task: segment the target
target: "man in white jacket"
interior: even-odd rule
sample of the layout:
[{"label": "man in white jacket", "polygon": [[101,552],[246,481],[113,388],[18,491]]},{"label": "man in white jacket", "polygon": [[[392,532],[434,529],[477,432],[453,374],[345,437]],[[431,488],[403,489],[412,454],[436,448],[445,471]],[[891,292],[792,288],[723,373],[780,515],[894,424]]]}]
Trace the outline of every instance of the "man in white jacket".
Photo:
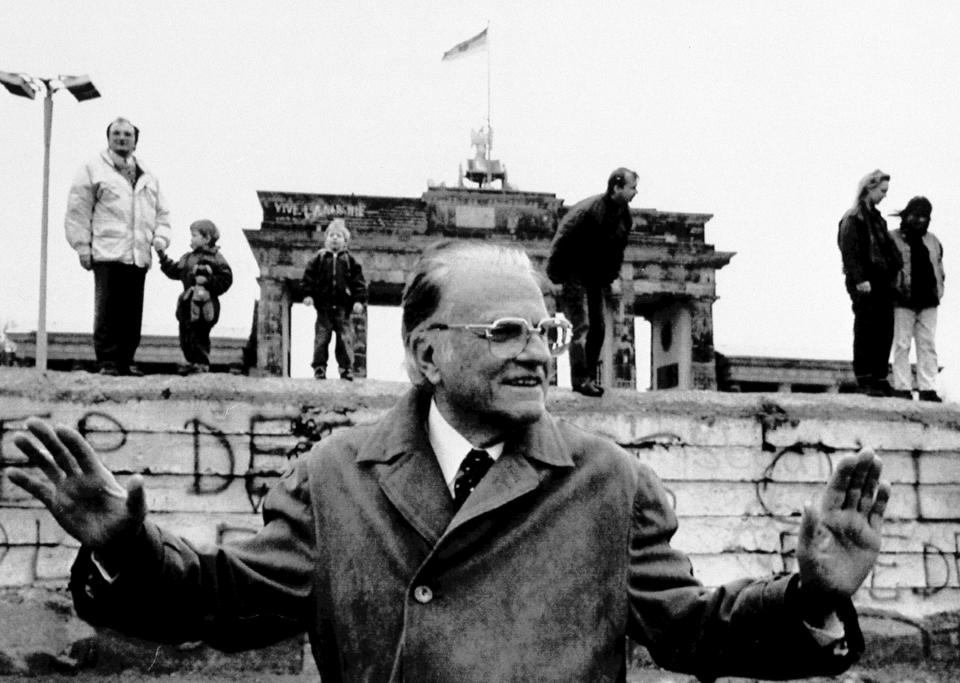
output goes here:
[{"label": "man in white jacket", "polygon": [[65,222],[66,237],[71,247],[76,250],[82,267],[93,271],[95,283],[94,349],[100,373],[110,375],[141,374],[132,362],[140,341],[145,277],[152,260],[151,249],[165,250],[169,246],[171,230],[168,210],[157,179],[134,155],[140,130],[125,118],[116,118],[107,128],[108,148],[78,170],[69,192]]}]

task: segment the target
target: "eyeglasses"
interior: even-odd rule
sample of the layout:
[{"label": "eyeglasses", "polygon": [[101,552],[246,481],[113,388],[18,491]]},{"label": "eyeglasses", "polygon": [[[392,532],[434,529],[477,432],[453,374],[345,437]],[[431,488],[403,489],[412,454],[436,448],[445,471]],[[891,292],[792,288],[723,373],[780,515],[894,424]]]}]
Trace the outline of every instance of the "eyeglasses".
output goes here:
[{"label": "eyeglasses", "polygon": [[534,326],[524,319],[510,317],[497,319],[492,324],[456,324],[434,323],[426,329],[433,330],[465,330],[473,333],[478,337],[487,339],[491,353],[496,357],[505,360],[515,358],[526,348],[532,335],[536,333],[544,340],[552,357],[563,353],[569,345],[572,337],[572,325],[561,313],[551,317],[545,318]]}]

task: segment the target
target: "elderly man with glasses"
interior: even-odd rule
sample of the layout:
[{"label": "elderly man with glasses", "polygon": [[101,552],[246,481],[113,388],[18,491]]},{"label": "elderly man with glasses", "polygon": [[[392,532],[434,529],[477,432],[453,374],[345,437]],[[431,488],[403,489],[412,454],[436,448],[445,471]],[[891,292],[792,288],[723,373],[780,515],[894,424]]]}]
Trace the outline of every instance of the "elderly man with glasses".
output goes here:
[{"label": "elderly man with glasses", "polygon": [[525,253],[505,247],[447,242],[426,250],[404,292],[402,332],[413,389],[377,423],[334,433],[295,464],[264,501],[264,528],[254,537],[204,553],[147,521],[142,482],[135,477],[124,491],[77,432],[33,419],[15,442],[48,479],[11,469],[10,478],[42,501],[64,527],[83,544],[71,581],[77,612],[85,619],[154,640],[206,642],[230,650],[260,646],[307,631],[323,681],[625,681],[627,636],[646,646],[661,666],[709,678],[724,675],[770,678],[838,673],[855,661],[864,644],[850,599],[876,561],[889,486],[879,481],[881,462],[870,450],[840,460],[819,503],[805,511],[797,551],[799,574],[739,581],[708,591],[693,576],[688,558],[669,544],[678,522],[657,475],[616,445],[550,415],[545,406],[551,355],[562,352],[570,332],[565,320],[548,316],[538,277]]}]

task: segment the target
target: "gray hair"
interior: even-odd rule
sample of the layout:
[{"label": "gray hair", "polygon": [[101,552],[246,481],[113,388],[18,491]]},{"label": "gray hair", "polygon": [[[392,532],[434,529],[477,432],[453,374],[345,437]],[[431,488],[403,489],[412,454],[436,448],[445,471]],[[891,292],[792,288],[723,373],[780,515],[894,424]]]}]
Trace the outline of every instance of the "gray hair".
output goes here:
[{"label": "gray hair", "polygon": [[447,239],[431,244],[422,252],[409,277],[402,296],[402,325],[401,330],[405,353],[405,368],[410,379],[416,387],[426,385],[426,379],[416,365],[413,346],[416,334],[439,311],[444,290],[449,282],[451,274],[467,263],[483,263],[509,266],[528,272],[541,289],[545,288],[546,279],[534,266],[526,253],[521,249],[498,244]]}]

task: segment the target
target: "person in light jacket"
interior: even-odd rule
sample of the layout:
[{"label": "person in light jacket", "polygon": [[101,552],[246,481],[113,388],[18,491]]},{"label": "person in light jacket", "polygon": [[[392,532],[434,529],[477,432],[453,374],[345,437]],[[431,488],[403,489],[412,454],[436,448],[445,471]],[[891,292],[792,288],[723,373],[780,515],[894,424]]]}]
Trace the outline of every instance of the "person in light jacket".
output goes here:
[{"label": "person in light jacket", "polygon": [[145,278],[152,261],[152,249],[163,251],[169,246],[171,234],[169,212],[158,180],[134,154],[139,138],[139,129],[126,119],[117,118],[107,126],[108,148],[79,169],[69,191],[65,221],[67,243],[77,252],[81,266],[94,274],[95,302],[93,343],[99,371],[108,375],[141,374],[132,361],[140,342]]},{"label": "person in light jacket", "polygon": [[889,485],[880,481],[882,463],[870,449],[840,458],[820,499],[803,510],[796,552],[799,573],[737,580],[709,590],[694,576],[689,558],[670,544],[679,524],[667,492],[655,472],[617,444],[551,415],[545,408],[551,358],[567,349],[572,328],[565,318],[548,315],[539,277],[524,251],[500,245],[450,241],[425,249],[403,292],[401,332],[412,389],[379,421],[334,432],[293,464],[264,500],[264,526],[255,536],[213,549],[199,550],[147,518],[143,479],[136,475],[121,487],[78,431],[31,418],[13,440],[35,469],[9,468],[7,477],[44,503],[59,523],[83,545],[70,577],[77,615],[94,624],[168,643],[201,640],[227,650],[251,649],[306,631],[323,682],[624,682],[628,637],[645,646],[660,666],[710,679],[725,675],[765,679],[837,674],[855,661],[865,646],[851,598],[871,571],[878,556]]},{"label": "person in light jacket", "polygon": [[900,217],[900,227],[889,233],[900,253],[903,265],[895,282],[894,305],[893,374],[894,396],[912,399],[913,381],[909,359],[911,343],[915,341],[918,398],[923,401],[941,402],[935,384],[939,370],[935,341],[938,307],[943,296],[945,277],[943,263],[943,248],[938,238],[928,230],[932,212],[932,204],[925,196],[914,196],[902,210],[892,215]]}]

